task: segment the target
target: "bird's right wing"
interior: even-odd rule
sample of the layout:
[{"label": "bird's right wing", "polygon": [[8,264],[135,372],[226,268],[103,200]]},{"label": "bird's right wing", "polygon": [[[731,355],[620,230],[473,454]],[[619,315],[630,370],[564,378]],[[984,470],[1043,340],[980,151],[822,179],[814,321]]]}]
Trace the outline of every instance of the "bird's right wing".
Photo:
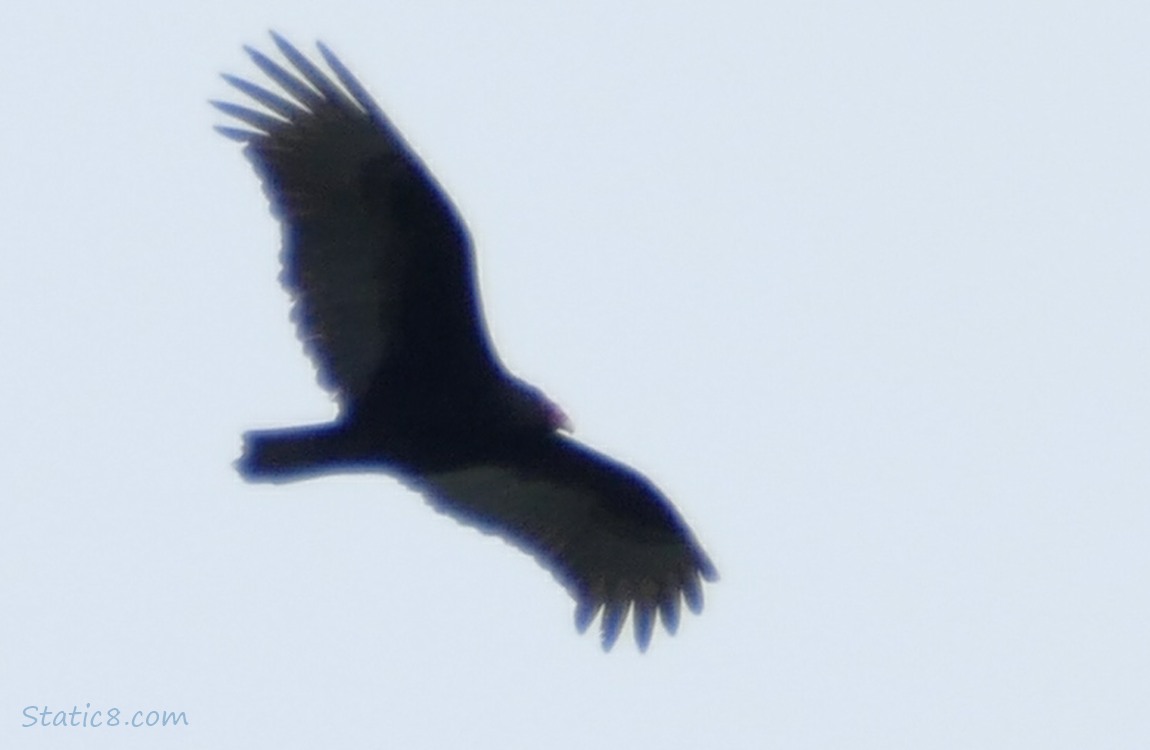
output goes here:
[{"label": "bird's right wing", "polygon": [[214,101],[218,109],[242,122],[246,128],[219,127],[224,135],[243,142],[283,229],[283,282],[294,297],[293,317],[306,349],[319,368],[321,384],[350,402],[363,395],[389,360],[411,356],[408,349],[422,341],[437,341],[439,362],[490,360],[489,346],[476,301],[469,238],[454,208],[388,119],[348,69],[322,44],[318,46],[338,83],[275,33],[274,41],[296,71],[291,72],[254,49],[246,48],[256,65],[282,89],[282,95],[230,75],[224,79],[261,106],[260,110]]},{"label": "bird's right wing", "polygon": [[637,643],[645,650],[658,612],[669,632],[676,630],[682,600],[696,613],[702,609],[701,579],[717,580],[716,569],[668,500],[645,478],[628,467],[564,437],[555,434],[507,449],[489,460],[404,480],[408,485],[426,494],[434,508],[484,532],[498,535],[537,558],[577,600],[576,624],[582,632],[602,608],[601,636],[604,649],[611,649],[631,609]]}]

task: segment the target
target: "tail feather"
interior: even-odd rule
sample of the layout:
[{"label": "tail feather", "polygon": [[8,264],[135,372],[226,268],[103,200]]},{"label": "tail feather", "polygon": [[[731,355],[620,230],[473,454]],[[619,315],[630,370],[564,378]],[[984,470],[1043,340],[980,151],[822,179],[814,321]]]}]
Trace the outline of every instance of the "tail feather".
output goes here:
[{"label": "tail feather", "polygon": [[370,462],[361,450],[357,450],[357,439],[339,427],[323,426],[247,432],[243,435],[244,445],[242,455],[235,463],[237,470],[246,481],[278,483],[294,481],[365,465]]}]

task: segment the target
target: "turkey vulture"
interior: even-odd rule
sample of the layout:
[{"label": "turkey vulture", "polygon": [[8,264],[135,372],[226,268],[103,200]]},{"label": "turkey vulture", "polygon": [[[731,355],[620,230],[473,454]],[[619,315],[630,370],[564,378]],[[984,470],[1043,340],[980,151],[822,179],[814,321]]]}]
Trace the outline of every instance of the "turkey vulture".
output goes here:
[{"label": "turkey vulture", "polygon": [[601,609],[601,645],[609,651],[631,609],[637,643],[647,649],[657,610],[668,632],[677,630],[681,599],[696,613],[702,606],[701,579],[717,580],[715,568],[668,500],[641,474],[572,440],[564,413],[536,388],[509,374],[492,348],[479,307],[469,235],[449,200],[364,87],[322,43],[317,46],[334,79],[274,32],[271,36],[295,72],[246,47],[254,63],[283,90],[280,94],[227,74],[224,79],[263,108],[253,109],[222,101],[212,104],[247,127],[217,127],[223,135],[243,143],[283,230],[282,281],[294,298],[292,316],[322,385],[335,394],[340,414],[333,424],[246,433],[238,470],[248,481],[285,482],[325,473],[374,470],[387,473],[425,496],[434,509],[503,539],[536,557],[576,599],[575,623],[582,633]]}]

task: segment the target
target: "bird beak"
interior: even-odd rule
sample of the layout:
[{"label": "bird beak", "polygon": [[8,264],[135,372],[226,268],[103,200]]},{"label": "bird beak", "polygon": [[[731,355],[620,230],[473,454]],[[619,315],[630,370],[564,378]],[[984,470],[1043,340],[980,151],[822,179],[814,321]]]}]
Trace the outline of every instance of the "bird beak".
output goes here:
[{"label": "bird beak", "polygon": [[550,421],[553,427],[557,430],[571,434],[575,431],[573,425],[567,414],[559,407],[552,403],[551,408]]}]

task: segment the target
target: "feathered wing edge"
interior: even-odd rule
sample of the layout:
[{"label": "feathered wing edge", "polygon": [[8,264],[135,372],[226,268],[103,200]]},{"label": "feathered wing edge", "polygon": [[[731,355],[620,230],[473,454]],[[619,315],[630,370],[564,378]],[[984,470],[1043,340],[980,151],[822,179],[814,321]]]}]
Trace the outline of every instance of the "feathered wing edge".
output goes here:
[{"label": "feathered wing edge", "polygon": [[[413,249],[388,231],[388,216],[364,202],[363,181],[369,164],[417,162],[402,138],[352,72],[323,44],[317,45],[330,71],[326,73],[275,32],[271,35],[287,64],[281,65],[255,49],[244,47],[255,65],[274,85],[276,92],[234,76],[222,76],[256,108],[225,102],[211,104],[247,128],[217,126],[220,133],[245,144],[244,152],[255,169],[283,232],[281,282],[293,297],[292,319],[307,354],[316,365],[319,383],[346,407],[369,391],[379,370],[393,353],[395,323],[403,305],[395,269],[404,267]],[[414,178],[432,182],[423,169],[413,168]]]},{"label": "feathered wing edge", "polygon": [[244,47],[252,61],[275,85],[279,93],[226,73],[222,78],[260,107],[255,109],[228,102],[213,101],[212,105],[247,128],[217,126],[217,132],[245,144],[244,154],[253,165],[283,233],[281,282],[293,297],[292,318],[306,353],[316,365],[319,382],[345,405],[368,390],[393,341],[385,323],[395,317],[398,300],[389,275],[380,270],[395,264],[403,249],[387,245],[376,222],[362,209],[358,183],[366,162],[383,154],[407,154],[405,144],[359,81],[324,45],[318,45],[334,76],[325,73],[274,31],[271,36],[293,70],[287,69],[251,47]]},{"label": "feathered wing edge", "polygon": [[697,615],[703,608],[702,580],[717,581],[718,571],[669,502],[639,473],[564,437],[551,436],[532,455],[404,479],[405,483],[425,495],[435,509],[488,534],[497,535],[535,557],[576,599],[575,625],[583,633],[601,611],[600,633],[603,650],[611,650],[631,612],[637,645],[645,652],[658,617],[672,635],[678,628],[682,601]]},{"label": "feathered wing edge", "polygon": [[[212,102],[215,107],[249,128],[217,127],[224,136],[243,142],[283,231],[281,281],[293,297],[292,319],[307,354],[317,366],[320,385],[335,394],[343,407],[353,406],[376,386],[382,371],[399,361],[397,346],[420,337],[396,335],[400,328],[416,322],[430,338],[453,342],[465,355],[486,366],[496,362],[484,326],[474,282],[470,241],[460,215],[432,175],[351,71],[323,43],[317,44],[330,72],[325,72],[275,32],[271,34],[288,65],[284,67],[250,47],[244,48],[255,64],[275,85],[278,94],[234,76],[224,75],[226,81],[257,105],[256,109],[227,102]],[[409,278],[422,278],[451,273],[450,283],[436,288],[437,295],[405,293]]]},{"label": "feathered wing edge", "polygon": [[296,101],[291,101],[258,85],[228,74],[221,75],[231,85],[277,115],[279,119],[249,108],[221,101],[211,101],[214,107],[254,128],[249,130],[217,125],[216,130],[227,137],[245,143],[265,136],[288,122],[323,108],[334,106],[346,110],[361,110],[402,149],[408,148],[401,136],[363,85],[332,51],[321,42],[317,42],[317,48],[343,88],[338,86],[320,69],[284,38],[272,31],[271,36],[276,45],[302,76],[302,80],[254,48],[245,45],[245,50],[256,66]]}]

